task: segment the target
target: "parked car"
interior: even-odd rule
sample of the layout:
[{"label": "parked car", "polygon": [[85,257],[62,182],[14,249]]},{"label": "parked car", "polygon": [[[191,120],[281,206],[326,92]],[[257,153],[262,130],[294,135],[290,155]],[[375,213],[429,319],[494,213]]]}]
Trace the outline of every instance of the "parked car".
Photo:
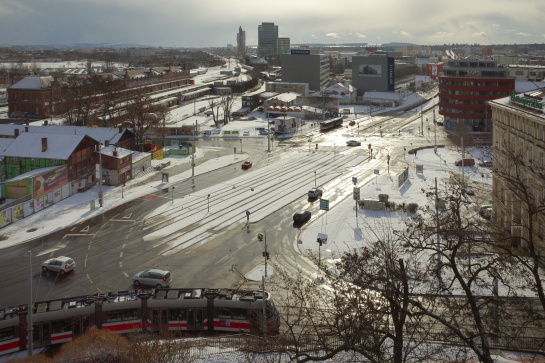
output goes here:
[{"label": "parked car", "polygon": [[269,134],[268,130],[259,130],[259,135],[267,135]]},{"label": "parked car", "polygon": [[250,132],[246,130],[247,131],[243,131],[243,136],[250,136]]},{"label": "parked car", "polygon": [[353,120],[349,122],[350,127],[351,126],[354,126],[356,124],[355,121],[354,122]]},{"label": "parked car", "polygon": [[245,161],[246,162],[243,162],[241,167],[243,168],[241,169],[248,169],[252,167],[252,162],[250,161]]},{"label": "parked car", "polygon": [[462,162],[463,164],[463,166],[474,166],[475,164],[475,160],[471,158],[467,158],[462,160],[463,159],[458,160],[455,162],[455,166],[462,166]]},{"label": "parked car", "polygon": [[441,121],[437,121],[436,125],[437,123],[437,126],[444,126],[444,123]]},{"label": "parked car", "polygon": [[346,142],[347,146],[361,146],[361,142],[356,140],[349,140]]},{"label": "parked car", "polygon": [[293,219],[294,223],[304,223],[310,220],[311,216],[311,212],[309,211],[304,211],[302,210],[297,212],[293,215]]},{"label": "parked car", "polygon": [[492,205],[482,205],[479,209],[479,215],[482,217],[486,219],[491,219],[492,215]]},{"label": "parked car", "polygon": [[165,270],[157,269],[154,268],[136,273],[133,277],[133,284],[136,286],[146,285],[147,286],[151,286],[159,288],[163,288],[167,287],[171,284],[172,280],[170,272]]},{"label": "parked car", "polygon": [[75,267],[75,262],[72,258],[64,256],[58,256],[60,257],[52,258],[47,260],[42,263],[42,271],[45,272],[50,271],[58,273],[61,275],[63,275],[68,272],[72,271]]},{"label": "parked car", "polygon": [[484,167],[491,168],[493,167],[493,162],[491,161],[482,161],[484,162],[480,162],[479,165],[480,167]]},{"label": "parked car", "polygon": [[321,197],[322,195],[322,190],[315,188],[313,188],[308,191],[308,197],[312,199],[315,198]]}]

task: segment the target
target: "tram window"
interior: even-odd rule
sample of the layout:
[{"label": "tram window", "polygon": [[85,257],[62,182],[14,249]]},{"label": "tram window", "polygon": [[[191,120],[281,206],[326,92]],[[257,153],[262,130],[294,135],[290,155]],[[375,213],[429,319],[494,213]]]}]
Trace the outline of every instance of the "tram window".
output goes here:
[{"label": "tram window", "polygon": [[127,309],[122,311],[123,315],[123,320],[132,320],[137,318],[138,316],[138,314],[137,309]]},{"label": "tram window", "polygon": [[9,327],[1,329],[0,330],[0,341],[3,341],[13,339],[15,338],[15,328],[13,327]]},{"label": "tram window", "polygon": [[63,320],[54,321],[51,323],[52,327],[52,332],[53,334],[58,333],[69,331],[71,331],[71,321],[70,319],[67,319]]},{"label": "tram window", "polygon": [[220,319],[245,320],[247,320],[247,313],[246,309],[226,308],[218,308],[217,311],[216,317]]},{"label": "tram window", "polygon": [[169,309],[169,320],[176,321],[182,321],[187,320],[187,313],[186,309]]},{"label": "tram window", "polygon": [[121,312],[119,311],[110,311],[108,312],[107,313],[107,322],[117,322],[122,320]]}]

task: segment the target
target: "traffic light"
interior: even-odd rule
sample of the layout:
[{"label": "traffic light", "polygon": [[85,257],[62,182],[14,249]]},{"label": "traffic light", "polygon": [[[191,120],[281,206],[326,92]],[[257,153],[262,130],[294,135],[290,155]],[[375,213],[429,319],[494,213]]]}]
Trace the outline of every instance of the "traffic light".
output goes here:
[{"label": "traffic light", "polygon": [[270,256],[268,251],[264,251],[263,253],[262,251],[262,256],[266,258],[267,260],[270,259]]},{"label": "traffic light", "polygon": [[262,242],[263,242],[264,236],[263,234],[259,233],[258,236],[257,235],[259,241]]},{"label": "traffic light", "polygon": [[319,246],[322,246],[322,239],[321,238],[317,238],[317,243],[318,241]]},{"label": "traffic light", "polygon": [[387,155],[387,163],[389,166],[390,159],[390,155]]},{"label": "traffic light", "polygon": [[368,144],[368,149],[371,149],[371,144]]}]

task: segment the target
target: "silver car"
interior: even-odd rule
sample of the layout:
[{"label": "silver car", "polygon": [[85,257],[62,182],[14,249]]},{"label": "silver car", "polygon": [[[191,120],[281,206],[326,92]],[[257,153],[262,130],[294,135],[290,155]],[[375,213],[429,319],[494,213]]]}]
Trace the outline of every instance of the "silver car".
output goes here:
[{"label": "silver car", "polygon": [[61,276],[68,272],[72,271],[75,267],[75,261],[71,258],[64,256],[58,256],[60,257],[52,258],[47,260],[42,263],[42,271],[45,272],[50,271],[59,273]]},{"label": "silver car", "polygon": [[167,287],[171,284],[172,280],[170,272],[165,270],[156,269],[152,268],[144,271],[139,272],[133,276],[133,282],[135,286],[139,286],[144,285],[149,286],[153,286],[158,288]]}]

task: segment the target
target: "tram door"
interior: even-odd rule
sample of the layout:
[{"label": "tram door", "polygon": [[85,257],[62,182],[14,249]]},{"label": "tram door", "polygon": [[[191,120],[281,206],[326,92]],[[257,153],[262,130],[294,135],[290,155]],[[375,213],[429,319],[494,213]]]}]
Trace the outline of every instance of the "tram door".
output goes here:
[{"label": "tram door", "polygon": [[49,345],[51,342],[51,335],[50,322],[43,322],[45,323],[41,323],[35,324],[33,326],[33,344],[34,346],[38,346]]},{"label": "tram door", "polygon": [[89,317],[87,314],[86,316],[76,317],[73,318],[73,338],[75,338],[81,336],[89,326]]},{"label": "tram door", "polygon": [[[203,309],[196,308],[198,309],[189,308],[187,311],[188,314],[187,319],[187,329],[190,330],[202,330],[203,328]],[[208,322],[212,324],[214,323],[212,322]]]},{"label": "tram door", "polygon": [[152,309],[152,330],[155,331],[166,331],[168,328],[168,309]]}]

